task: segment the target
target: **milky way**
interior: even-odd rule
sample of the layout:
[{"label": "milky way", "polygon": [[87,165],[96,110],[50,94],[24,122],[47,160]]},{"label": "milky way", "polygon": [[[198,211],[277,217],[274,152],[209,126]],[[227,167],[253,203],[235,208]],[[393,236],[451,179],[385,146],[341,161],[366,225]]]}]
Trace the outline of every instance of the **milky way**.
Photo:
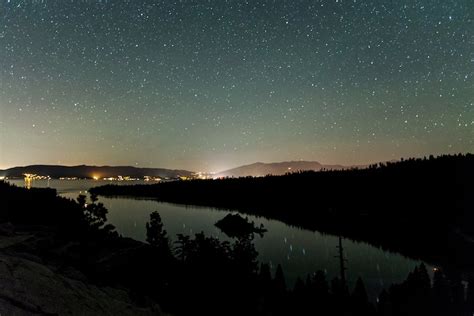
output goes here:
[{"label": "milky way", "polygon": [[315,1],[303,0],[244,1],[220,0],[170,1],[0,0],[0,168],[36,163],[132,165],[181,168],[214,171],[256,161],[317,160],[326,163],[357,164],[413,156],[474,151],[474,0]]}]

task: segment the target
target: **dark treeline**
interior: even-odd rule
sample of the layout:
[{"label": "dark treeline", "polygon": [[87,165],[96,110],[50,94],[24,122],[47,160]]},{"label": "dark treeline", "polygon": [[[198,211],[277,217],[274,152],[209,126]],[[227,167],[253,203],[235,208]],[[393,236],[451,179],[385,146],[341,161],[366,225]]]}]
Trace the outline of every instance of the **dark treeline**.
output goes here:
[{"label": "dark treeline", "polygon": [[33,228],[47,227],[62,238],[87,241],[92,240],[112,238],[117,236],[114,226],[106,223],[107,219],[107,210],[102,203],[98,203],[96,196],[92,196],[91,203],[87,203],[85,195],[79,196],[77,201],[59,197],[55,189],[43,188],[38,188],[24,189],[0,180],[0,201],[1,205],[0,218],[0,223],[11,223],[22,227]]},{"label": "dark treeline", "polygon": [[[359,279],[353,289],[349,289],[338,279],[328,281],[322,271],[297,281],[294,289],[287,289],[283,270],[279,266],[273,275],[269,266],[257,262],[257,253],[252,242],[253,234],[241,236],[230,243],[200,234],[193,236],[178,235],[173,244],[169,238],[158,213],[153,211],[146,226],[148,244],[120,237],[106,221],[107,210],[92,196],[90,202],[82,195],[75,201],[57,196],[54,189],[23,189],[0,181],[0,199],[2,203],[0,214],[0,236],[27,233],[34,236],[18,244],[0,250],[10,255],[36,259],[62,273],[73,267],[85,275],[90,283],[126,289],[138,306],[152,306],[157,302],[164,311],[177,315],[315,315],[471,315],[474,304],[474,292],[470,281],[466,296],[460,279],[448,279],[441,271],[437,271],[432,284],[425,267],[421,264],[402,284],[393,286],[373,303],[368,300],[363,281]],[[7,233],[5,227],[12,227]]]},{"label": "dark treeline", "polygon": [[111,185],[90,189],[97,194],[111,196],[129,196],[153,198],[163,201],[235,209],[252,214],[280,220],[292,225],[346,236],[357,240],[361,240],[415,257],[460,269],[470,268],[474,262],[474,251],[470,238],[474,233],[472,224],[474,217],[474,154],[460,154],[405,160],[372,165],[365,169],[294,173],[283,176],[269,176],[257,178],[231,178],[216,180],[202,180],[180,181],[150,185],[117,186]]},{"label": "dark treeline", "polygon": [[166,291],[168,297],[163,306],[168,306],[174,313],[186,315],[201,312],[222,315],[236,314],[241,315],[355,315],[361,316],[416,315],[470,315],[474,310],[474,279],[470,280],[466,289],[460,278],[449,280],[441,270],[436,269],[432,282],[424,264],[415,268],[403,283],[394,285],[380,293],[375,302],[369,300],[363,280],[359,278],[351,291],[338,277],[328,281],[324,272],[319,271],[306,277],[304,281],[298,278],[293,289],[288,289],[282,268],[279,264],[273,276],[269,265],[264,263],[259,264],[256,260],[258,254],[252,244],[253,234],[238,237],[233,244],[199,233],[193,238],[178,233],[174,246],[170,243],[159,214],[155,212],[150,215],[150,221],[147,225],[147,240],[163,258],[171,258],[174,273],[168,274],[169,287]]}]

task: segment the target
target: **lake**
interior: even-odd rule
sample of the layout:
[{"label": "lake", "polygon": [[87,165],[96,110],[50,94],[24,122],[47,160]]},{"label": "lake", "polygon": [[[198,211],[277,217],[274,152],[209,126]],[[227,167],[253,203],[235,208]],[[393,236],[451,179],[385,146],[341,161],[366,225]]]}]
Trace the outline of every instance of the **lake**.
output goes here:
[{"label": "lake", "polygon": [[[288,284],[292,286],[298,276],[305,280],[307,275],[320,270],[325,271],[328,281],[339,275],[338,248],[338,237],[302,229],[287,225],[279,221],[252,216],[247,216],[249,220],[254,222],[258,227],[261,223],[268,230],[263,237],[256,235],[254,241],[256,249],[259,253],[258,261],[269,263],[273,270],[281,263]],[[213,224],[230,213],[237,213],[226,210],[219,210],[212,208],[180,205],[147,200],[123,198],[108,198],[100,197],[99,200],[109,209],[108,222],[115,226],[119,234],[125,237],[130,237],[141,241],[145,240],[145,224],[149,219],[149,214],[154,211],[159,211],[169,236],[173,241],[178,233],[193,235],[202,231],[207,235],[211,235],[222,240],[232,241]],[[373,300],[383,288],[388,288],[391,284],[403,281],[420,261],[414,260],[395,253],[388,252],[365,243],[356,242],[343,238],[344,256],[348,260],[346,274],[351,291],[356,279],[361,276],[366,285],[368,294]],[[90,187],[111,183],[106,181],[82,180],[37,180],[30,184],[35,187],[48,187],[55,188],[61,196],[75,199],[80,193],[84,194]],[[8,180],[19,186],[25,186],[24,180]],[[126,184],[145,182],[120,182]],[[432,266],[426,265],[431,274]]]}]

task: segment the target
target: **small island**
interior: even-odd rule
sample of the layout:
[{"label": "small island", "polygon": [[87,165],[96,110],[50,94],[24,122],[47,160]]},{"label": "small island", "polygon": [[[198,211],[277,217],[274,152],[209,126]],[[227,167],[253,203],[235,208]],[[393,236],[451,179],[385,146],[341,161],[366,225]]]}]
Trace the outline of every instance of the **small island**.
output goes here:
[{"label": "small island", "polygon": [[263,234],[267,231],[261,223],[259,227],[255,226],[254,222],[249,222],[247,217],[244,218],[238,214],[228,214],[222,219],[216,222],[215,225],[217,227],[227,235],[232,238],[237,237],[247,236],[255,233],[263,237]]}]

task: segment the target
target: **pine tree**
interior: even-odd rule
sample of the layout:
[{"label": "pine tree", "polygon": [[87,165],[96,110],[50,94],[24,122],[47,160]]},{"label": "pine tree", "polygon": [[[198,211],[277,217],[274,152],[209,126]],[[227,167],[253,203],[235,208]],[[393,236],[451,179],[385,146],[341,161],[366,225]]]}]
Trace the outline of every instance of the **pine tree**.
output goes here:
[{"label": "pine tree", "polygon": [[150,222],[146,222],[146,237],[147,235],[146,241],[151,245],[161,250],[169,251],[169,242],[166,230],[163,229],[163,225],[160,214],[155,211],[150,214]]}]

